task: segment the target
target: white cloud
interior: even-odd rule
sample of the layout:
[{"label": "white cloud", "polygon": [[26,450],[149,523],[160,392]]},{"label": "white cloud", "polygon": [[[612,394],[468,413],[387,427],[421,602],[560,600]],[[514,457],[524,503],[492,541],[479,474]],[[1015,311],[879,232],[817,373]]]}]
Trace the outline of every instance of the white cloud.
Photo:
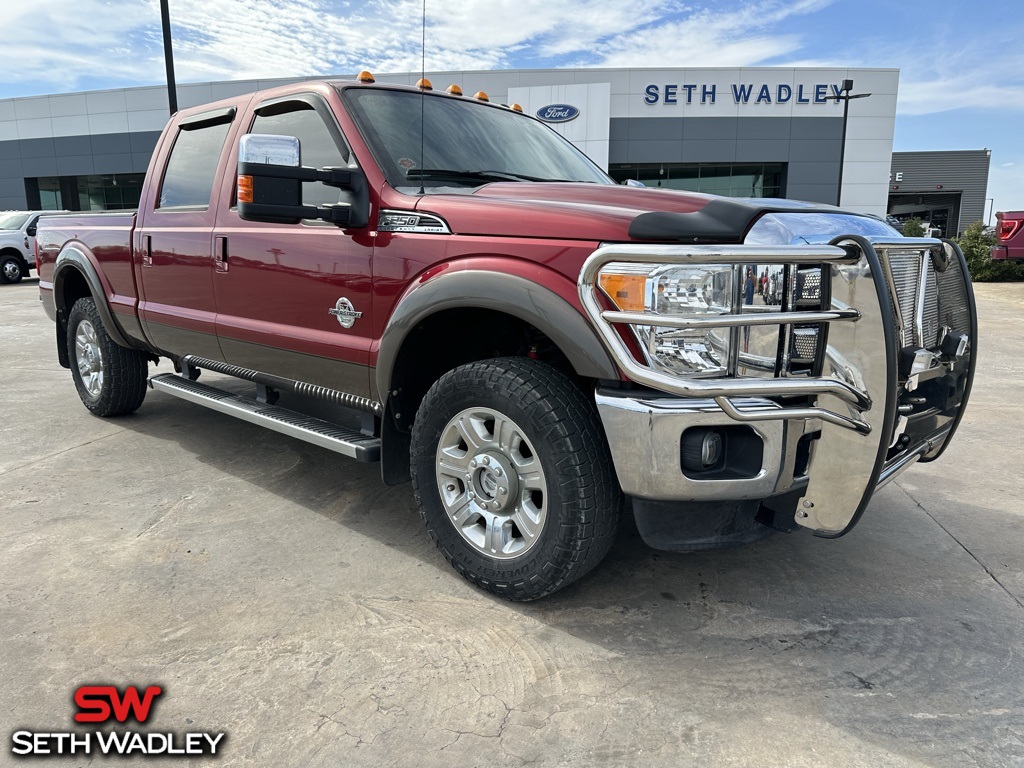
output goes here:
[{"label": "white cloud", "polygon": [[707,9],[694,10],[684,17],[616,35],[595,50],[601,57],[600,66],[614,67],[751,66],[794,53],[800,49],[802,42],[798,35],[776,33],[776,26],[791,16],[813,12],[830,4],[830,0],[767,0],[756,3],[747,3],[724,12]]},{"label": "white cloud", "polygon": [[[682,5],[683,0],[577,0],[570,2],[535,0],[429,0],[427,10],[427,70],[500,69],[531,60],[538,66],[550,66],[550,60],[608,67],[752,65],[800,50],[799,36],[775,33],[778,25],[795,14],[808,14],[829,4],[832,0],[737,0],[724,10]],[[342,74],[368,68],[378,71],[414,71],[420,68],[421,0],[369,0],[360,4],[317,0],[170,0],[176,74],[180,82]],[[36,83],[43,89],[74,90],[98,78],[110,87],[159,82],[164,78],[158,0],[41,0],[8,13],[7,28],[19,30],[0,49],[0,67],[8,83]]]},{"label": "white cloud", "polygon": [[140,2],[124,0],[85,4],[79,0],[44,0],[36,3],[7,3],[4,7],[4,41],[0,48],[0,68],[5,83],[24,82],[39,82],[56,89],[73,90],[88,76],[100,76],[116,80],[149,82],[159,79],[163,60],[155,56],[140,35],[135,45],[126,45],[127,41],[147,25],[155,23],[159,30],[159,5],[151,0]]}]

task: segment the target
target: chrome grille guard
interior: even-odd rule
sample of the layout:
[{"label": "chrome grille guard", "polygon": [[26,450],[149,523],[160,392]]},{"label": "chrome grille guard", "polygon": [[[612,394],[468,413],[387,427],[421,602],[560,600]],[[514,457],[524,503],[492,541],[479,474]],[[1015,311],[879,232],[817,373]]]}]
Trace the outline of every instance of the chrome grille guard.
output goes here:
[{"label": "chrome grille guard", "polygon": [[[908,429],[904,415],[912,410],[899,399],[908,395],[908,377],[900,374],[900,359],[910,343],[930,338],[925,323],[939,313],[939,302],[945,294],[954,298],[941,311],[940,324],[952,317],[933,338],[938,348],[947,330],[977,337],[973,297],[962,253],[952,243],[930,239],[848,236],[835,237],[828,245],[757,246],[608,244],[600,247],[585,261],[577,285],[586,315],[627,378],[646,387],[687,398],[713,398],[725,414],[736,421],[797,420],[820,427],[820,436],[814,443],[806,484],[795,521],[826,536],[840,536],[856,524],[875,489],[915,462],[939,456],[963,413],[973,376],[974,354],[954,361],[939,348],[919,350],[932,358],[942,382],[955,379],[955,395],[942,404],[929,402],[922,406],[917,431]],[[827,268],[829,304],[813,310],[742,314],[738,295],[728,315],[695,317],[615,310],[597,286],[600,270],[612,263],[670,265],[734,265],[738,273],[746,265],[806,265]],[[619,331],[624,327],[643,326],[678,329],[717,327],[735,328],[776,325],[783,329],[810,323],[820,327],[828,348],[814,376],[762,378],[687,378],[668,374],[638,360]],[[905,276],[898,290],[891,261],[895,253],[915,253],[915,261],[902,264],[904,271],[917,270],[914,282]],[[753,408],[740,400],[749,397],[773,398],[781,407]],[[952,265],[948,274],[934,274],[942,265]],[[786,402],[800,396],[801,403]]]}]

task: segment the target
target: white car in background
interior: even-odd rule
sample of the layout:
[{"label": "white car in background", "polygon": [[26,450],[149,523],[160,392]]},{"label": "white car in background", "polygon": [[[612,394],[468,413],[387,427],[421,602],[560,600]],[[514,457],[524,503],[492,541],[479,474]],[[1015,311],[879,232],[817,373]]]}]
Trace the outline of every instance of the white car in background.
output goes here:
[{"label": "white car in background", "polygon": [[1,211],[0,216],[0,283],[18,283],[35,267],[34,252],[34,244],[37,224],[40,217],[47,214],[64,213],[64,211]]}]

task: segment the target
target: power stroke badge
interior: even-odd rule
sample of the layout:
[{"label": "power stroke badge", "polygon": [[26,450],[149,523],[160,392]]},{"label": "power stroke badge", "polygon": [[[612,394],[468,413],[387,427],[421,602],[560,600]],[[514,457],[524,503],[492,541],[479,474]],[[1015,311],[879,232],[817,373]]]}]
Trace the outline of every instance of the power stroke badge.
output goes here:
[{"label": "power stroke badge", "polygon": [[355,310],[351,301],[343,297],[337,300],[335,307],[328,309],[329,314],[334,315],[341,326],[347,329],[352,327],[357,319],[362,318],[362,312]]}]

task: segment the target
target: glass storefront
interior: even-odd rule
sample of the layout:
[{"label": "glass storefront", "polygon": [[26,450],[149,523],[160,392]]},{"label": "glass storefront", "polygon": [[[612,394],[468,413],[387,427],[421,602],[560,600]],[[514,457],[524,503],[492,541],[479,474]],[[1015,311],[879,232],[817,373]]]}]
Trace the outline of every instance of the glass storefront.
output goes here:
[{"label": "glass storefront", "polygon": [[613,164],[608,171],[612,178],[621,183],[628,179],[638,180],[649,187],[661,187],[736,197],[783,197],[785,193],[784,175],[785,167],[784,163],[760,164],[666,164]]},{"label": "glass storefront", "polygon": [[80,210],[85,211],[134,209],[138,207],[144,174],[99,174],[97,175],[53,177],[42,177],[26,180],[26,188],[30,202],[34,192],[38,194],[39,210]]},{"label": "glass storefront", "polygon": [[138,207],[144,174],[104,174],[78,177],[79,210],[103,210],[134,209]]}]

